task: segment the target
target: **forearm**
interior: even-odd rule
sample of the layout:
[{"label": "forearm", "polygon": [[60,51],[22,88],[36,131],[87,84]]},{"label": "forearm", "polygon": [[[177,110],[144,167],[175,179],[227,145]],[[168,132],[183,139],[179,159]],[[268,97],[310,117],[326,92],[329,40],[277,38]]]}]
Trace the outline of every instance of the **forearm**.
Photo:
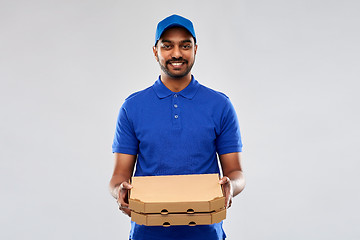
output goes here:
[{"label": "forearm", "polygon": [[116,199],[118,199],[119,190],[121,183],[125,182],[129,182],[130,179],[133,173],[134,165],[135,165],[136,155],[123,154],[119,153],[115,153],[114,155],[115,159],[115,165],[113,174],[109,184],[109,189],[112,196]]},{"label": "forearm", "polygon": [[227,174],[226,177],[228,177],[231,181],[232,191],[232,195],[235,196],[242,192],[245,186],[245,178],[243,172],[239,170],[235,170],[237,171],[233,171]]}]

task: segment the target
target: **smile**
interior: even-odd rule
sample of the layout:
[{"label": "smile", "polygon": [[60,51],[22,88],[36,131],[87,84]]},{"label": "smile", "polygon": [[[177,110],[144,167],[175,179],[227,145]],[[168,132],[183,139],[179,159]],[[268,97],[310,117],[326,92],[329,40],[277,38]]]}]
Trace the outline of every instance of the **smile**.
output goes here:
[{"label": "smile", "polygon": [[170,64],[175,67],[178,67],[184,64],[184,62],[171,62]]}]

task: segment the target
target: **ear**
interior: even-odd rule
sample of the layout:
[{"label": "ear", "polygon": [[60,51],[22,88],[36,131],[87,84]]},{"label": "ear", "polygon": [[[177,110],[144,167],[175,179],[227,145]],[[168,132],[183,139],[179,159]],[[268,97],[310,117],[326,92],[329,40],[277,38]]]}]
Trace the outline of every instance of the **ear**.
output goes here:
[{"label": "ear", "polygon": [[156,46],[153,46],[153,51],[156,61],[159,61],[158,56],[158,51]]},{"label": "ear", "polygon": [[195,56],[197,52],[197,49],[198,45],[195,45],[194,52]]}]

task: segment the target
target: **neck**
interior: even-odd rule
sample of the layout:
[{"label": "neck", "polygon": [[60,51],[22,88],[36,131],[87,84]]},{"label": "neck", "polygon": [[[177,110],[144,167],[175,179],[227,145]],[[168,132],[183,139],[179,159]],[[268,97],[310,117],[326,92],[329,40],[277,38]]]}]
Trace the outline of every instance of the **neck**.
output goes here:
[{"label": "neck", "polygon": [[191,73],[190,73],[185,76],[181,78],[173,78],[162,72],[160,76],[161,80],[166,87],[173,92],[179,92],[188,86],[191,81],[192,78]]}]

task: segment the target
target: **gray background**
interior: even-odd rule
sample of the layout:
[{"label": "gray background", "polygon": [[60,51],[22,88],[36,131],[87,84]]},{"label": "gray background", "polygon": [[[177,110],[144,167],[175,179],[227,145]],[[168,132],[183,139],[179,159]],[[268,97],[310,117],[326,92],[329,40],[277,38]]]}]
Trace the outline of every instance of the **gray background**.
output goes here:
[{"label": "gray background", "polygon": [[296,239],[359,239],[359,180],[359,120],[360,34],[359,1],[308,0],[300,1],[275,0],[203,1],[130,1],[102,0],[32,1],[0,0],[0,99],[1,105],[0,144],[0,186],[1,192],[0,239],[126,239],[129,231],[128,219],[117,210],[117,205],[108,192],[108,182],[112,174],[113,162],[111,147],[119,107],[129,94],[152,85],[160,71],[151,51],[157,22],[170,14],[177,13],[190,18],[195,25],[199,46],[193,73],[202,84],[226,93],[233,102],[239,117],[244,145],[243,163],[248,185],[243,193],[235,198],[224,224],[229,239],[263,240]]}]

